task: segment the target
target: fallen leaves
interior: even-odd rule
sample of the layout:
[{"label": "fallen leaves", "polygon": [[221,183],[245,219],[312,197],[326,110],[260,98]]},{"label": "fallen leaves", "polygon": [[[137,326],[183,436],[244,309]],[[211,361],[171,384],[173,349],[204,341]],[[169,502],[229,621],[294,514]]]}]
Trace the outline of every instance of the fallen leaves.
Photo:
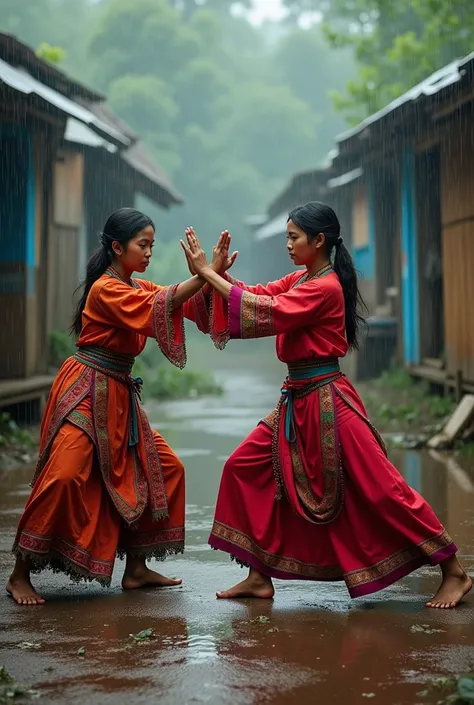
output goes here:
[{"label": "fallen leaves", "polygon": [[139,642],[143,642],[148,640],[154,637],[155,635],[154,631],[152,628],[148,628],[141,631],[137,634],[131,634],[129,635],[134,641]]},{"label": "fallen leaves", "polygon": [[446,630],[433,628],[426,624],[418,625],[414,624],[409,630],[413,633],[423,633],[431,635],[432,634],[446,632],[444,631]]},{"label": "fallen leaves", "polygon": [[38,693],[16,682],[15,678],[9,674],[7,670],[2,666],[0,666],[0,705],[8,705],[15,698],[24,696],[33,697],[37,697]]}]

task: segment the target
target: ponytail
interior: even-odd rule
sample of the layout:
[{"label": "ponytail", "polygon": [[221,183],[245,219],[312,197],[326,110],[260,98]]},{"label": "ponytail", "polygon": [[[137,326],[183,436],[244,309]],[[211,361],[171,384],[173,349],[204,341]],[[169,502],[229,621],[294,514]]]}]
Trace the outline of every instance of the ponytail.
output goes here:
[{"label": "ponytail", "polygon": [[289,213],[288,220],[292,220],[295,225],[306,233],[309,243],[320,234],[325,234],[326,250],[328,258],[334,253],[332,266],[339,279],[343,291],[345,307],[345,314],[346,338],[350,349],[359,350],[359,340],[361,329],[366,327],[365,315],[368,311],[359,290],[356,270],[350,253],[344,244],[340,234],[341,230],[340,223],[334,210],[327,204],[314,201],[295,208]]},{"label": "ponytail", "polygon": [[82,313],[86,304],[87,297],[93,284],[104,274],[111,261],[110,255],[107,249],[103,245],[95,250],[88,261],[86,269],[86,276],[84,280],[77,289],[75,293],[82,288],[82,294],[75,311],[70,329],[71,334],[79,336],[82,328]]},{"label": "ponytail", "polygon": [[339,237],[334,247],[335,251],[333,263],[333,268],[338,277],[342,287],[344,297],[345,309],[345,315],[346,337],[350,349],[357,350],[359,349],[360,336],[361,330],[365,330],[367,326],[365,318],[363,314],[367,312],[367,307],[359,291],[357,275],[352,258],[350,253],[344,244],[341,237]]}]

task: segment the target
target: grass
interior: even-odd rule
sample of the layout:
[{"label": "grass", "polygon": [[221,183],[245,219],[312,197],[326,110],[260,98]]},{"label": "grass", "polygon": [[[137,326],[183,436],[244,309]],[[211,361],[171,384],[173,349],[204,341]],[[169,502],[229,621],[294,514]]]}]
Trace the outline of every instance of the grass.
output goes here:
[{"label": "grass", "polygon": [[377,379],[365,386],[361,391],[370,418],[375,425],[383,433],[393,433],[416,434],[433,432],[443,425],[455,408],[455,401],[449,396],[444,397],[430,394],[429,384],[422,382],[415,382],[402,368],[392,367]]},{"label": "grass", "polygon": [[192,370],[180,370],[165,363],[153,368],[144,365],[136,364],[134,370],[134,374],[142,377],[144,381],[142,399],[151,398],[161,400],[192,398],[208,395],[221,395],[224,390],[216,381],[211,373]]},{"label": "grass", "polygon": [[[160,400],[165,400],[181,398],[193,398],[206,395],[219,395],[223,393],[223,389],[216,381],[211,373],[192,369],[178,370],[165,360],[154,340],[149,340],[144,350],[138,358],[133,371],[134,376],[140,376],[144,379],[143,398],[152,398]],[[74,340],[68,333],[61,331],[52,331],[50,338],[50,345],[49,360],[52,367],[59,368],[66,359],[75,353],[76,347]]]},{"label": "grass", "polygon": [[2,470],[17,466],[21,464],[32,462],[34,456],[36,451],[38,429],[21,429],[8,413],[0,412],[0,470]]}]

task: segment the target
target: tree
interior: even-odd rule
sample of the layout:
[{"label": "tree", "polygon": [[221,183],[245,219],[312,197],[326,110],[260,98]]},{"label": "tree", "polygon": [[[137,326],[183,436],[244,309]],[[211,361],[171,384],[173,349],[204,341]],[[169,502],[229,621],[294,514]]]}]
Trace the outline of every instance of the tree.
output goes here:
[{"label": "tree", "polygon": [[51,0],[39,0],[33,3],[28,0],[2,0],[0,3],[0,26],[3,32],[7,32],[16,36],[20,39],[36,48],[43,41],[51,41],[47,31],[52,13]]},{"label": "tree", "polygon": [[288,86],[251,83],[247,83],[235,87],[227,96],[223,96],[218,105],[220,130],[217,136],[217,146],[220,153],[225,155],[225,160],[240,161],[254,165],[263,178],[270,180],[279,179],[293,169],[315,163],[311,147],[315,144],[318,118],[313,113],[307,104],[298,98]]},{"label": "tree", "polygon": [[156,75],[166,82],[171,83],[180,67],[199,55],[199,39],[190,28],[182,23],[180,13],[165,0],[110,0],[104,3],[95,32],[90,43],[91,56],[100,66],[98,79],[105,90],[112,80],[123,75]]},{"label": "tree", "polygon": [[272,64],[275,74],[281,82],[289,86],[298,98],[310,106],[314,114],[319,115],[318,137],[314,152],[315,159],[319,161],[327,154],[337,133],[343,131],[345,124],[343,117],[335,110],[331,96],[333,90],[343,90],[346,83],[356,72],[351,48],[330,51],[319,24],[307,30],[295,29],[279,42],[275,50]]},{"label": "tree", "polygon": [[[275,56],[243,19],[212,11],[210,1],[201,9],[195,8],[185,23],[177,6],[169,0],[103,0],[91,45],[91,53],[98,68],[97,81],[108,95],[115,110],[142,135],[159,162],[171,173],[179,189],[187,197],[184,207],[159,216],[168,237],[180,233],[185,225],[191,223],[198,227],[203,241],[209,248],[224,226],[243,231],[243,220],[248,213],[263,209],[276,188],[280,188],[293,170],[313,165],[317,158],[317,126],[320,119],[306,102],[271,72]],[[239,38],[233,37],[234,27]]]},{"label": "tree", "polygon": [[327,17],[331,12],[333,0],[283,0],[283,5],[288,9],[290,20],[297,21],[306,16],[319,15],[322,17]]},{"label": "tree", "polygon": [[229,13],[232,6],[238,4],[243,7],[250,8],[252,3],[251,0],[239,0],[237,4],[235,0],[173,0],[173,6],[182,12],[184,18],[190,18],[197,11],[204,7],[220,14],[223,13]]},{"label": "tree", "polygon": [[348,83],[345,96],[337,92],[334,96],[337,105],[353,124],[379,109],[438,69],[455,58],[472,50],[471,36],[474,29],[474,7],[470,0],[455,0],[447,4],[440,0],[398,0],[397,4],[386,0],[355,0],[348,9],[342,0],[332,0],[339,3],[336,9],[350,21],[350,32],[328,27],[327,35],[333,47],[353,47],[359,66],[358,77]]},{"label": "tree", "polygon": [[[65,53],[61,60],[61,67],[77,78],[81,78],[85,82],[90,80],[86,55],[87,47],[86,38],[89,34],[97,8],[96,4],[85,0],[16,0],[0,0],[0,26],[2,31],[12,34],[33,48],[39,50],[41,58],[49,61],[60,58],[56,50],[59,46],[64,48]],[[46,44],[56,51],[44,53]]]},{"label": "tree", "polygon": [[181,164],[179,153],[179,145],[174,133],[174,126],[180,111],[168,84],[160,78],[152,75],[142,75],[138,76],[129,74],[112,80],[108,90],[108,95],[111,106],[121,117],[135,129],[149,146],[157,159],[168,173],[175,173]]}]

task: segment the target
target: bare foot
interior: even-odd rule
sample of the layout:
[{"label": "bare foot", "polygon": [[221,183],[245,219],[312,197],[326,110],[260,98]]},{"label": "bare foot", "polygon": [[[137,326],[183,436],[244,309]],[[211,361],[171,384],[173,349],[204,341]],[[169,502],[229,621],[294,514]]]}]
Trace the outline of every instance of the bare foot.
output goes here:
[{"label": "bare foot", "polygon": [[443,579],[440,588],[432,599],[425,605],[431,608],[448,609],[456,607],[467,593],[472,589],[472,580],[461,568],[461,572],[451,573],[447,573],[443,575]]},{"label": "bare foot", "polygon": [[143,588],[146,587],[166,587],[180,585],[183,581],[180,579],[174,579],[168,578],[144,566],[139,569],[125,571],[122,581],[122,588],[126,590]]},{"label": "bare foot", "polygon": [[37,594],[28,578],[22,577],[16,577],[12,574],[7,584],[6,589],[7,592],[18,605],[41,605],[45,604],[44,598]]},{"label": "bare foot", "polygon": [[258,573],[254,574],[250,573],[247,579],[226,591],[216,593],[217,599],[246,598],[252,598],[271,599],[274,595],[274,588],[271,579]]}]

